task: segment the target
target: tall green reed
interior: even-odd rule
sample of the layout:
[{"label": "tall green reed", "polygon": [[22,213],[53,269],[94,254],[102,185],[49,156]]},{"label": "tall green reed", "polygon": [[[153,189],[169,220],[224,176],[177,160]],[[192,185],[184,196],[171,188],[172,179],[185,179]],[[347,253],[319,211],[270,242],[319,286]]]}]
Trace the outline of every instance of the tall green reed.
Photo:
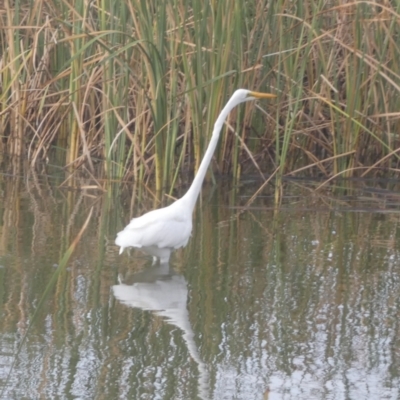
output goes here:
[{"label": "tall green reed", "polygon": [[[386,129],[391,130],[397,125],[397,121],[384,112],[381,101],[385,102],[389,98],[377,89],[377,83],[390,92],[399,90],[393,78],[399,70],[384,67],[392,64],[396,60],[395,53],[382,43],[383,33],[390,25],[392,34],[400,28],[394,21],[397,11],[388,9],[379,14],[379,10],[366,3],[358,2],[328,9],[325,4],[306,4],[296,9],[296,13],[286,13],[283,18],[296,20],[298,25],[307,29],[301,45],[305,50],[308,45],[310,50],[295,63],[290,78],[295,87],[301,85],[304,92],[301,101],[301,106],[292,130],[293,134],[291,146],[292,150],[313,162],[325,176],[330,174],[351,176],[363,169],[365,164],[371,164],[375,157],[383,161],[381,157],[392,151],[392,158],[385,160],[393,165],[398,165],[398,159],[393,151],[393,143],[382,130],[379,123],[380,118],[386,119]],[[294,48],[289,35],[290,31],[287,27],[281,37],[285,37],[284,48]],[[321,163],[316,164],[315,160],[332,157],[332,166],[323,167]],[[385,49],[378,55],[372,49],[377,46]],[[377,151],[364,151],[373,143]],[[282,53],[283,64],[288,62]],[[384,73],[379,72],[381,68],[385,68]],[[300,68],[305,62],[305,68]]]}]

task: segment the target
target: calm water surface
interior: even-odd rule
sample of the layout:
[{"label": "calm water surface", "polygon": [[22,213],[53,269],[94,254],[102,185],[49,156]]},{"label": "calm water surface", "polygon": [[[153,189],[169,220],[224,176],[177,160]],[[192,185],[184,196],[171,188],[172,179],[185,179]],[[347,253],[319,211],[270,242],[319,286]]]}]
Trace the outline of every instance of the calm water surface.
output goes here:
[{"label": "calm water surface", "polygon": [[[273,209],[273,196],[262,195],[246,211],[241,207],[258,188],[254,183],[238,189],[204,190],[201,202],[196,209],[193,235],[187,248],[174,253],[169,266],[152,265],[152,259],[136,251],[120,256],[113,241],[117,232],[129,221],[131,207],[136,214],[152,209],[154,205],[147,199],[131,204],[130,193],[103,193],[88,187],[82,190],[56,189],[57,182],[46,179],[12,180],[2,176],[0,183],[0,385],[4,399],[244,399],[400,399],[400,245],[400,187],[390,183],[360,182],[354,187],[314,193],[310,185],[294,183],[285,188],[286,196],[279,211]],[[89,225],[67,266],[50,286],[60,260],[83,224],[92,206],[94,211]]]}]

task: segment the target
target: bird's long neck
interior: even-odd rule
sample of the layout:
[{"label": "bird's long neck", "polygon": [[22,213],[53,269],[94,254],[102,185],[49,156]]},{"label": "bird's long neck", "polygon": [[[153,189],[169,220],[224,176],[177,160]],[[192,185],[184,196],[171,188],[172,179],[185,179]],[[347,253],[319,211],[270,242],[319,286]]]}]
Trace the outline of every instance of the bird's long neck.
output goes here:
[{"label": "bird's long neck", "polygon": [[225,106],[218,117],[215,123],[211,139],[195,177],[192,184],[186,194],[181,198],[186,200],[192,209],[193,210],[199,194],[207,171],[213,155],[217,146],[220,134],[222,128],[225,120],[230,112],[235,106],[238,103],[232,100],[231,98]]}]

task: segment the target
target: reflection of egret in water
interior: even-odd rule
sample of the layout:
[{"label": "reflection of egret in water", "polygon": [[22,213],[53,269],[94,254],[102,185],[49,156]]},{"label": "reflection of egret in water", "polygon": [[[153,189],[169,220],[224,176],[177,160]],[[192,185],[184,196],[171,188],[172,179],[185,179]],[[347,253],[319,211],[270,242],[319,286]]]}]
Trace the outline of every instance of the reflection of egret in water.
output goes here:
[{"label": "reflection of egret in water", "polygon": [[190,323],[187,307],[187,300],[188,292],[186,279],[182,275],[170,273],[169,264],[163,264],[157,267],[153,266],[135,275],[134,279],[135,283],[128,285],[121,283],[112,287],[114,296],[120,301],[128,306],[143,309],[141,310],[153,311],[156,315],[164,317],[171,324],[181,329],[189,352],[194,361],[197,363],[199,371],[198,385],[199,393],[199,397],[203,399],[208,399],[208,388],[209,382],[207,369],[199,354],[194,338],[194,333]]}]

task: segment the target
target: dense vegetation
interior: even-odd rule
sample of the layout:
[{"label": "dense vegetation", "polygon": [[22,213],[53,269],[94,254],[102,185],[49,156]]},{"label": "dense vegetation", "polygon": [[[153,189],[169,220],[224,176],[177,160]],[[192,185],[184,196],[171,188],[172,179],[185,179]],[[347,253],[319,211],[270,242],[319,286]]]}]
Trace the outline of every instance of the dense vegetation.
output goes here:
[{"label": "dense vegetation", "polygon": [[28,160],[32,167],[42,160],[93,173],[99,160],[104,160],[103,175],[110,178],[144,180],[155,177],[157,188],[169,188],[199,164],[215,119],[227,98],[238,87],[277,93],[277,101],[242,106],[231,115],[226,134],[222,135],[214,166],[218,172],[231,174],[237,179],[242,169],[264,173],[321,175],[326,177],[371,175],[379,171],[396,171],[399,163],[400,69],[400,3],[385,1],[378,4],[368,1],[349,2],[284,0],[212,1],[154,0],[89,1],[76,0],[4,1],[5,8],[0,11],[0,153],[14,156],[14,160]]}]

